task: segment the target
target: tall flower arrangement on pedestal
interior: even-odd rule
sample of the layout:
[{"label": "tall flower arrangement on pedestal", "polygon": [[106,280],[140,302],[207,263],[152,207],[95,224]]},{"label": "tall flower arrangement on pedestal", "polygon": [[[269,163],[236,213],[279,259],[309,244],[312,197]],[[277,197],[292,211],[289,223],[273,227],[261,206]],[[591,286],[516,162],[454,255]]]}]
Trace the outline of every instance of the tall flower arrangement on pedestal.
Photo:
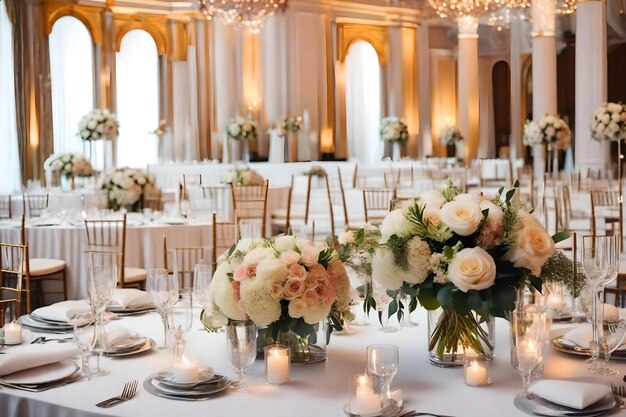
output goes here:
[{"label": "tall flower arrangement on pedestal", "polygon": [[232,183],[238,185],[253,185],[257,186],[259,185],[263,185],[265,181],[263,177],[255,171],[246,166],[242,168],[236,168],[227,170],[221,174],[220,182],[224,184],[228,184]]},{"label": "tall flower arrangement on pedestal", "polygon": [[599,141],[618,141],[626,139],[626,106],[621,103],[611,103],[602,104],[596,111],[590,122],[590,130],[592,138]]},{"label": "tall flower arrangement on pedestal", "polygon": [[290,116],[284,118],[280,120],[276,127],[277,127],[281,135],[284,136],[289,132],[296,133],[302,129],[303,125],[303,120],[301,116]]},{"label": "tall flower arrangement on pedestal", "polygon": [[94,141],[102,139],[112,140],[118,136],[119,132],[119,123],[115,114],[106,109],[100,109],[94,108],[80,120],[78,135],[85,141]]},{"label": "tall flower arrangement on pedestal", "polygon": [[154,178],[144,170],[125,167],[114,170],[106,175],[100,188],[107,191],[109,209],[118,210],[122,207],[130,207],[132,211],[136,209],[146,189],[154,186]]},{"label": "tall flower arrangement on pedestal", "polygon": [[[555,252],[554,242],[539,222],[524,206],[514,188],[506,192],[502,188],[495,197],[475,196],[461,193],[451,184],[442,189],[426,192],[413,202],[400,209],[390,212],[381,224],[381,239],[372,261],[372,274],[374,279],[390,290],[401,292],[419,300],[427,310],[442,310],[431,331],[429,343],[431,358],[440,359],[464,346],[489,357],[493,351],[492,338],[480,324],[492,317],[503,317],[515,307],[517,289],[527,282],[540,291],[542,266]],[[555,241],[566,237],[559,235],[554,237]]]},{"label": "tall flower arrangement on pedestal", "polygon": [[439,140],[446,146],[463,140],[464,139],[459,130],[453,125],[448,125],[441,129],[439,133]]},{"label": "tall flower arrangement on pedestal", "polygon": [[388,141],[392,143],[392,161],[398,161],[401,159],[401,144],[407,142],[409,137],[408,132],[408,128],[404,120],[397,117],[387,117],[382,119],[380,129],[380,136],[382,141]]},{"label": "tall flower arrangement on pedestal", "polygon": [[90,161],[85,158],[82,154],[67,152],[69,153],[62,153],[51,155],[44,163],[44,169],[45,171],[60,175],[67,178],[76,177],[90,177],[94,175],[94,171]]},{"label": "tall flower arrangement on pedestal", "polygon": [[550,149],[554,148],[564,150],[569,147],[571,140],[571,131],[566,122],[557,115],[547,114],[540,119],[526,122],[524,130],[524,143],[527,147],[539,144],[546,144]]},{"label": "tall flower arrangement on pedestal", "polygon": [[244,141],[255,140],[257,137],[257,130],[256,123],[249,119],[245,118],[241,116],[236,116],[228,121],[226,132],[229,138],[240,141]]}]

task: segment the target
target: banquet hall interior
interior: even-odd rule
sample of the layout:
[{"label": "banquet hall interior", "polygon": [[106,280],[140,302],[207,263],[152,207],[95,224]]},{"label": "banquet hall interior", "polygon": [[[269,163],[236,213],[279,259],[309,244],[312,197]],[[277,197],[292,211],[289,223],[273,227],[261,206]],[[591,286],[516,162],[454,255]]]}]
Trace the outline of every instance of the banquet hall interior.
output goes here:
[{"label": "banquet hall interior", "polygon": [[0,416],[92,417],[149,415],[302,416],[394,417],[577,416],[626,415],[626,262],[623,196],[626,107],[626,0],[0,0]]}]

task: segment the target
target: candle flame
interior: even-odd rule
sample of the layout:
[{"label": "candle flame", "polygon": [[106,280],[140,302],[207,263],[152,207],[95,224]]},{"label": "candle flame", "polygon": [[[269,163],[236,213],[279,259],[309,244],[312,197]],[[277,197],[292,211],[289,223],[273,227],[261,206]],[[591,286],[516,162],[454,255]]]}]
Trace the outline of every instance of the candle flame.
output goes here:
[{"label": "candle flame", "polygon": [[191,364],[191,361],[188,360],[185,356],[186,355],[182,355],[181,358],[181,363],[185,366],[187,366]]}]

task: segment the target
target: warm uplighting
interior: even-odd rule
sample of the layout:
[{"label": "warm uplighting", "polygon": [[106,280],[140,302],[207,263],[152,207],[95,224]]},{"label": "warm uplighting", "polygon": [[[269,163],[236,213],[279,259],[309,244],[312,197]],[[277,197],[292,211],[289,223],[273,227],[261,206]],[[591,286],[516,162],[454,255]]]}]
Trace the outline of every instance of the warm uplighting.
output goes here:
[{"label": "warm uplighting", "polygon": [[242,29],[252,34],[258,34],[263,26],[263,22],[265,18],[274,14],[278,11],[282,11],[286,9],[288,0],[199,0],[199,8],[209,19],[218,14],[226,24]]},{"label": "warm uplighting", "polygon": [[321,133],[320,144],[321,149],[322,153],[333,153],[334,149],[333,130],[330,128],[324,128]]}]

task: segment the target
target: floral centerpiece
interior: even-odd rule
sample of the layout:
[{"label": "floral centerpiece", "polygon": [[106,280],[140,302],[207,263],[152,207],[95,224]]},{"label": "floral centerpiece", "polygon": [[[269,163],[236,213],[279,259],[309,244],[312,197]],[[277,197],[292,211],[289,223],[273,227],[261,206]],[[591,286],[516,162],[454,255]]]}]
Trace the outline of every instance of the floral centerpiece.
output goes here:
[{"label": "floral centerpiece", "polygon": [[408,139],[408,128],[404,120],[397,117],[387,117],[382,119],[380,129],[380,136],[383,141],[398,142],[406,142]]},{"label": "floral centerpiece", "polygon": [[440,190],[433,190],[425,193],[411,203],[389,213],[380,226],[382,238],[372,261],[372,274],[374,279],[390,290],[399,291],[419,300],[422,306],[431,311],[429,325],[429,348],[431,361],[441,365],[458,364],[462,357],[458,351],[464,346],[488,357],[493,355],[493,326],[487,326],[493,317],[503,317],[515,308],[517,290],[527,283],[540,291],[542,267],[555,253],[555,242],[568,237],[560,233],[551,238],[535,217],[524,207],[515,188],[506,192],[501,188],[494,198],[460,193],[456,187],[450,184]]},{"label": "floral centerpiece", "polygon": [[318,177],[322,178],[326,176],[327,174],[326,170],[322,167],[318,165],[312,165],[311,168],[303,173],[306,176],[311,176]]},{"label": "floral centerpiece", "polygon": [[[283,341],[283,336],[288,334],[295,335],[296,343],[288,342],[292,350],[292,360],[305,359],[318,342],[315,326],[322,322],[330,322],[332,329],[342,330],[342,316],[348,312],[350,301],[350,285],[345,269],[335,250],[326,244],[299,239],[289,235],[274,238],[242,240],[225,255],[216,270],[209,291],[213,304],[213,315],[227,320],[251,320],[260,328],[265,328],[266,337],[274,341]],[[294,349],[305,347],[304,352],[294,353]]]},{"label": "floral centerpiece", "polygon": [[618,141],[626,139],[626,106],[620,102],[616,103],[606,103],[599,107],[596,111],[590,122],[591,137],[596,140],[601,141]]},{"label": "floral centerpiece", "polygon": [[543,144],[547,144],[550,150],[553,148],[564,150],[569,147],[571,140],[571,132],[566,122],[557,115],[551,114],[547,114],[539,120],[527,121],[524,128],[524,145],[529,146]]},{"label": "floral centerpiece", "polygon": [[295,117],[291,116],[283,119],[279,122],[278,127],[279,130],[283,136],[289,132],[296,133],[302,129],[303,120],[301,116],[297,116]]},{"label": "floral centerpiece", "polygon": [[106,139],[111,140],[117,137],[119,130],[119,123],[115,114],[106,109],[96,109],[98,108],[92,110],[82,118],[79,124],[79,130],[78,135],[85,141],[94,141],[102,139]]},{"label": "floral centerpiece", "polygon": [[239,168],[229,169],[223,172],[219,181],[224,184],[228,184],[232,183],[238,185],[253,185],[258,186],[264,184],[265,180],[262,176],[255,171],[248,167]]},{"label": "floral centerpiece", "polygon": [[85,158],[82,154],[68,152],[51,155],[44,163],[44,170],[48,172],[54,173],[66,178],[79,177],[89,177],[93,176],[95,172],[90,161]]},{"label": "floral centerpiece", "polygon": [[131,211],[136,211],[144,192],[149,188],[154,186],[154,178],[144,170],[126,167],[116,169],[108,174],[104,179],[102,183],[101,189],[106,190],[108,197],[108,209],[118,210],[122,207],[130,207]]},{"label": "floral centerpiece", "polygon": [[245,141],[254,140],[257,138],[257,128],[255,123],[251,120],[240,116],[236,116],[228,121],[226,132],[229,137],[235,140]]},{"label": "floral centerpiece", "polygon": [[448,125],[441,129],[439,133],[439,139],[445,146],[459,142],[464,140],[464,139],[459,130],[453,125]]}]

